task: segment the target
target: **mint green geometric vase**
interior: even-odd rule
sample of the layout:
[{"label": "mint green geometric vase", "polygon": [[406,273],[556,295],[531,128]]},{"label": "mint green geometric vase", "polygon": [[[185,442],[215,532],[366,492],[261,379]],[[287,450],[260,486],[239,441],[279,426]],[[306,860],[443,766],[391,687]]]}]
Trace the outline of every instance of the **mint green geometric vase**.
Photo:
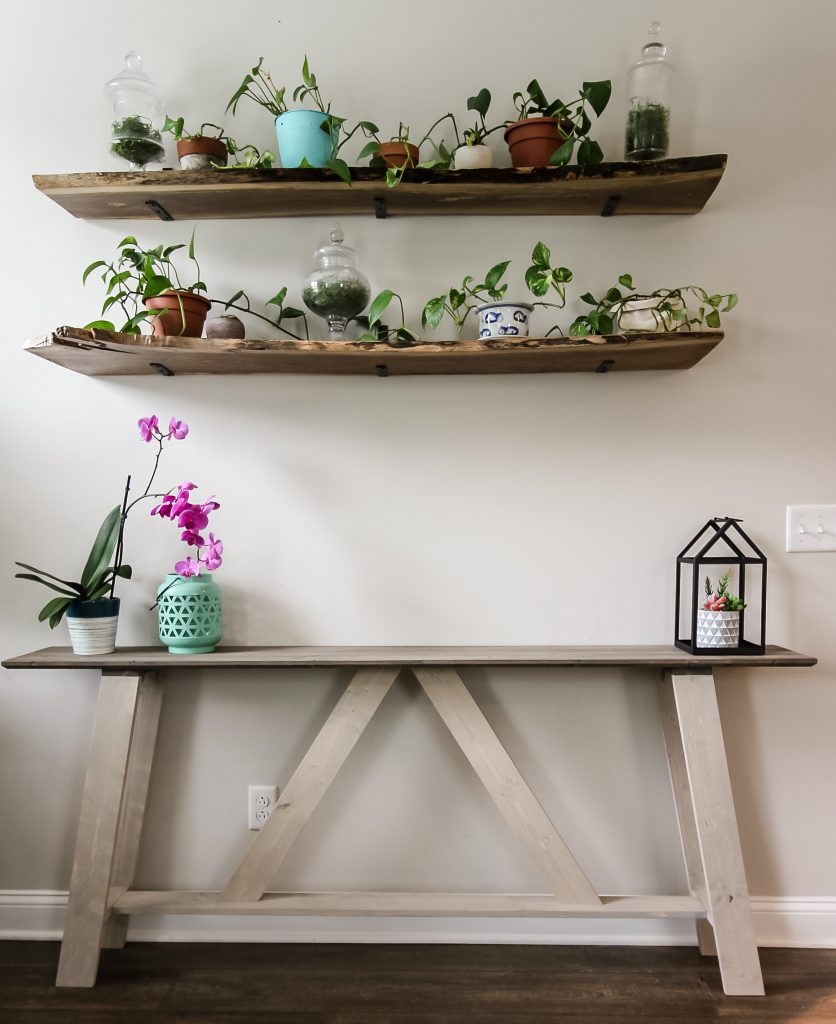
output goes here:
[{"label": "mint green geometric vase", "polygon": [[221,591],[208,572],[195,577],[185,578],[173,573],[168,575],[158,589],[158,608],[160,640],[172,654],[195,654],[212,653],[223,634]]}]

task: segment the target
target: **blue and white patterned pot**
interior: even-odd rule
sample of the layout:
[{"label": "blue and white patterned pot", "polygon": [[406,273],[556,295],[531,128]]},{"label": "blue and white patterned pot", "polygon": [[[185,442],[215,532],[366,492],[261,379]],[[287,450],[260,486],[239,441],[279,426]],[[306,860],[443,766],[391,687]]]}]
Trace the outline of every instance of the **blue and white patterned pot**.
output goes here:
[{"label": "blue and white patterned pot", "polygon": [[476,311],[478,317],[480,338],[529,337],[529,320],[534,307],[527,303],[494,302],[479,306]]}]

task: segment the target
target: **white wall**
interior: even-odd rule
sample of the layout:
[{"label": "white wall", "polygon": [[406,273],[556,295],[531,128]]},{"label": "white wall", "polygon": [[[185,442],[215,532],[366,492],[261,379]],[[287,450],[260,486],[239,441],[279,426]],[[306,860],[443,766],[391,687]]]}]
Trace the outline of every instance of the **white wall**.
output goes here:
[{"label": "white wall", "polygon": [[[769,640],[819,656],[815,670],[730,671],[720,679],[720,698],[751,891],[760,897],[836,899],[832,816],[836,557],[783,553],[785,505],[834,499],[834,343],[814,309],[828,309],[834,255],[833,136],[827,107],[836,82],[831,54],[836,8],[826,0],[785,4],[618,0],[498,3],[348,4],[146,3],[141,11],[94,2],[79,10],[50,1],[17,11],[17,27],[0,44],[4,96],[2,430],[2,656],[68,641],[34,622],[43,594],[10,578],[14,558],[73,573],[104,511],[118,500],[126,473],[145,474],[150,454],[135,436],[135,420],[150,412],[187,419],[192,435],[166,457],[165,481],[190,478],[221,498],[216,524],[226,543],[223,585],[228,643],[665,643],[672,635],[673,559],[681,544],[711,515],[739,515],[770,558]],[[645,287],[691,281],[742,296],[719,349],[684,373],[378,380],[312,377],[88,379],[24,354],[22,338],[95,318],[101,294],[79,274],[130,230],[150,244],[188,239],[191,223],[76,221],[33,189],[29,174],[110,168],[101,85],[132,46],[140,50],[176,114],[216,121],[247,66],[263,53],[276,74],[294,82],[305,50],[338,113],[418,126],[488,84],[499,116],[511,115],[510,94],[536,74],[549,90],[568,94],[583,78],[613,77],[616,94],[597,131],[609,158],[620,158],[626,74],[652,17],[660,17],[679,75],[673,154],[729,152],[729,169],[706,210],[695,218],[345,219],[344,228],[374,286],[400,290],[412,310],[459,277],[510,256],[518,273],[539,238],[594,291],[628,270]],[[468,672],[473,693],[597,884],[604,892],[685,890],[649,672]],[[280,883],[303,887],[536,889],[541,884],[415,685],[393,692],[287,862]],[[338,694],[337,672],[182,673],[171,682],[138,885],[217,888],[251,839],[244,818],[247,783],[284,782]],[[96,685],[93,672],[2,672],[0,889],[66,890]],[[296,295],[331,221],[312,219],[199,223],[197,241],[212,291],[267,297],[285,282]],[[171,532],[142,517],[131,520],[127,551],[137,578],[123,589],[122,644],[154,642],[151,594],[177,549]],[[242,104],[232,134],[270,146],[274,141],[267,116]],[[479,921],[466,925],[471,936],[532,933],[531,925]],[[376,933],[397,934],[398,923],[376,922]]]}]

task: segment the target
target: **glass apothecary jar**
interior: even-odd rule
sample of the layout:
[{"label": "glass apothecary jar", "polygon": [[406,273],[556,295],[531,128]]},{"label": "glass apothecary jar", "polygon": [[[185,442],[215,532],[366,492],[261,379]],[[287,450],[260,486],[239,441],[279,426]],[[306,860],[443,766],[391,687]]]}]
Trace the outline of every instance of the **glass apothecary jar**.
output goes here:
[{"label": "glass apothecary jar", "polygon": [[371,295],[368,279],[356,268],[356,258],[354,250],[343,244],[344,234],[338,224],[330,233],[330,243],[318,249],[314,255],[315,268],[305,280],[302,295],[305,304],[309,310],[326,321],[329,328],[329,340],[343,340],[348,321],[362,313],[368,305]]},{"label": "glass apothecary jar", "polygon": [[104,92],[111,105],[111,134],[110,151],[113,156],[127,163],[132,170],[142,170],[149,164],[162,164],[166,156],[160,130],[163,119],[163,100],[154,82],[143,69],[141,56],[133,50],[126,55],[124,68],[104,85]]},{"label": "glass apothecary jar", "polygon": [[670,109],[673,74],[673,67],[666,56],[667,48],[658,38],[661,27],[659,21],[653,21],[649,28],[650,41],[644,45],[640,58],[634,63],[628,74],[628,92],[630,105],[627,117],[625,140],[625,158],[629,160],[655,160],[665,158],[669,152],[670,129]]}]

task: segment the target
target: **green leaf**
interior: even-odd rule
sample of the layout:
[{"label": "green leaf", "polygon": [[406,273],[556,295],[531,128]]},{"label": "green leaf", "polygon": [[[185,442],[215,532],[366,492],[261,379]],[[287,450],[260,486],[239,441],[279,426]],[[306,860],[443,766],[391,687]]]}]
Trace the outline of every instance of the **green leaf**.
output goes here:
[{"label": "green leaf", "polygon": [[727,312],[734,308],[738,303],[738,295],[733,293],[732,293],[727,296],[727,303],[722,312]]},{"label": "green leaf", "polygon": [[547,293],[549,288],[549,284],[548,275],[540,268],[536,266],[530,266],[525,273],[525,282],[530,291],[536,296],[541,297]]},{"label": "green leaf", "polygon": [[498,284],[502,277],[505,273],[511,261],[509,260],[498,264],[492,267],[485,276],[485,285],[488,290],[492,291],[496,290]]},{"label": "green leaf", "polygon": [[545,269],[550,268],[550,261],[551,257],[549,248],[541,241],[538,241],[535,246],[532,252],[532,263],[536,266]]},{"label": "green leaf", "polygon": [[600,333],[606,335],[613,334],[615,330],[615,326],[613,318],[610,315],[602,313],[598,319],[598,328]]},{"label": "green leaf", "polygon": [[602,301],[612,304],[621,301],[623,297],[621,291],[614,287],[606,292]]},{"label": "green leaf", "polygon": [[281,307],[287,294],[287,286],[281,288],[277,294],[271,298],[267,300],[266,305],[275,305]]},{"label": "green leaf", "polygon": [[112,322],[104,320],[96,320],[84,325],[84,330],[93,330],[97,329],[115,332],[116,330],[115,326]]},{"label": "green leaf", "polygon": [[708,297],[707,301],[710,305],[716,309],[720,306],[722,302],[723,296],[716,294]]},{"label": "green leaf", "polygon": [[247,94],[249,87],[255,80],[252,76],[258,74],[263,58],[260,58],[258,65],[252,69],[252,75],[246,75],[241,84],[228,103],[225,112],[229,112],[231,108],[233,114],[235,114],[238,103],[243,96]]},{"label": "green leaf", "polygon": [[560,267],[554,269],[552,275],[554,281],[561,284],[571,282],[573,279],[573,272],[568,268]]},{"label": "green leaf", "polygon": [[571,159],[575,143],[574,139],[570,138],[559,147],[550,157],[549,164],[553,166],[562,166],[568,163]]},{"label": "green leaf", "polygon": [[486,117],[491,101],[491,92],[486,88],[482,88],[476,95],[468,98],[467,103],[467,109],[477,112],[483,119]]},{"label": "green leaf", "polygon": [[282,310],[280,320],[300,318],[306,316],[305,312],[294,307],[287,307]]},{"label": "green leaf", "polygon": [[712,309],[705,318],[706,325],[712,328],[720,328],[721,324],[721,320],[719,312],[715,309]]},{"label": "green leaf", "polygon": [[[233,304],[237,302],[237,301],[244,296],[243,290],[239,290],[224,304],[224,308],[227,309]],[[249,303],[248,306],[249,309]]]},{"label": "green leaf", "polygon": [[311,75],[307,55],[305,55],[302,70],[302,77],[305,85],[312,88],[316,83],[315,78]]},{"label": "green leaf", "polygon": [[80,584],[70,581],[65,580],[45,571],[31,565],[24,563],[16,562],[14,564],[29,571],[56,581],[75,591],[79,594],[83,593],[83,589]]},{"label": "green leaf", "polygon": [[88,277],[93,271],[101,267],[109,266],[104,260],[97,260],[85,268],[82,279],[83,284],[85,284]]},{"label": "green leaf", "polygon": [[194,246],[196,227],[192,233],[189,244],[188,250],[188,254],[189,258],[193,261],[195,260],[195,250]]},{"label": "green leaf", "polygon": [[102,523],[90,552],[82,574],[80,582],[83,588],[88,591],[96,584],[102,573],[109,563],[115,548],[118,535],[121,512],[120,507],[116,506],[108,514]]},{"label": "green leaf", "polygon": [[72,599],[76,599],[81,595],[68,590],[63,587],[59,587],[35,575],[27,573],[16,573],[13,578],[28,580],[37,582],[58,593],[68,596]]},{"label": "green leaf", "polygon": [[375,140],[371,140],[362,148],[357,157],[358,161],[366,158],[377,152],[379,148],[379,143]]},{"label": "green leaf", "polygon": [[154,274],[148,277],[142,291],[143,297],[153,297],[158,295],[165,291],[174,290],[174,286],[171,280],[167,276]]},{"label": "green leaf", "polygon": [[113,573],[113,575],[121,578],[128,579],[132,579],[132,567],[127,564],[123,564],[117,568],[115,567],[109,567],[108,571]]},{"label": "green leaf", "polygon": [[422,313],[422,324],[425,328],[429,327],[433,328],[437,327],[443,317],[446,297],[445,294],[427,301]]},{"label": "green leaf", "polygon": [[174,252],[179,250],[185,247],[185,243],[181,243],[173,245],[166,247],[163,251],[163,258],[167,260]]},{"label": "green leaf", "polygon": [[547,100],[537,80],[533,79],[526,88],[529,96],[537,108],[544,111],[549,105]]},{"label": "green leaf", "polygon": [[591,292],[587,292],[580,296],[580,300],[585,303],[594,306],[598,306],[598,301]]},{"label": "green leaf", "polygon": [[612,90],[612,84],[610,80],[604,80],[593,82],[583,82],[582,94],[588,101],[599,118],[607,106],[611,96]]},{"label": "green leaf", "polygon": [[137,246],[138,243],[135,237],[129,235],[122,239],[118,244],[117,248],[121,249],[127,246]]},{"label": "green leaf", "polygon": [[166,132],[170,132],[178,142],[182,138],[182,134],[184,129],[184,118],[180,117],[176,119],[173,119],[166,115],[162,130]]},{"label": "green leaf", "polygon": [[633,280],[631,274],[623,274],[619,276],[618,281],[623,287],[632,290],[634,286],[633,285]]},{"label": "green leaf", "polygon": [[370,307],[368,316],[370,325],[373,325],[379,321],[382,314],[388,307],[394,297],[394,292],[386,288],[378,294],[373,301]]},{"label": "green leaf", "polygon": [[348,164],[340,158],[333,158],[327,162],[328,168],[334,172],[340,179],[350,185],[351,183],[351,173]]},{"label": "green leaf", "polygon": [[64,598],[56,598],[48,602],[40,611],[38,617],[39,622],[49,619],[51,628],[55,628],[68,607],[72,603],[70,599]]},{"label": "green leaf", "polygon": [[586,317],[579,317],[571,324],[569,332],[571,336],[586,336],[591,333],[590,325]]}]

